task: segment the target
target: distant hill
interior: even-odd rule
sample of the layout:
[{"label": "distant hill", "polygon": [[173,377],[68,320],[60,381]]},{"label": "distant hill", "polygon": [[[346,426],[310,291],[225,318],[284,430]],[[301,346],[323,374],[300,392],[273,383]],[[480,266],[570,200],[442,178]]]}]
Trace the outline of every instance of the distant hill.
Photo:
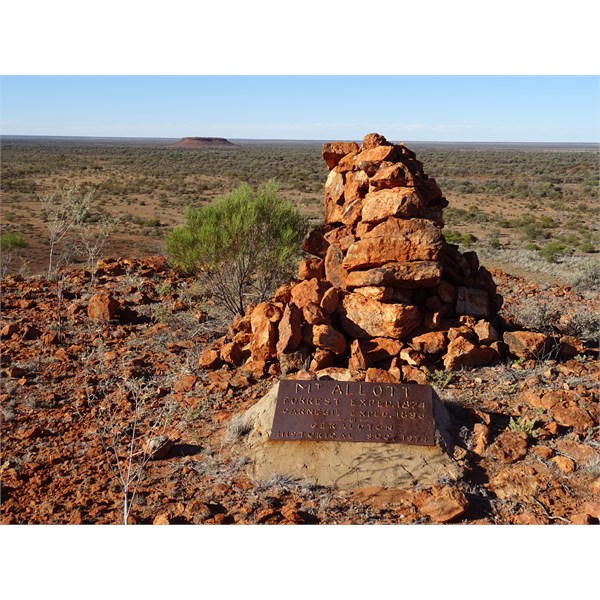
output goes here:
[{"label": "distant hill", "polygon": [[173,147],[190,148],[216,147],[231,146],[236,145],[224,138],[210,137],[183,137],[180,141],[173,145]]}]

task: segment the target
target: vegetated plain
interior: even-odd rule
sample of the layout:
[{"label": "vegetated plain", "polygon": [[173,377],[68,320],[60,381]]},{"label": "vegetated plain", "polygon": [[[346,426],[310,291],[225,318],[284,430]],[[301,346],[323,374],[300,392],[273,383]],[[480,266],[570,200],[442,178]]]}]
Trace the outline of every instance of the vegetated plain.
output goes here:
[{"label": "vegetated plain", "polygon": [[[444,477],[430,490],[399,491],[380,489],[337,490],[279,477],[257,482],[246,472],[246,458],[239,453],[237,416],[252,405],[277,382],[282,373],[243,366],[235,370],[199,368],[202,350],[225,332],[232,321],[193,276],[185,276],[161,258],[166,233],[183,222],[183,206],[207,203],[246,181],[256,187],[271,178],[278,180],[281,192],[317,223],[322,219],[322,195],[326,173],[320,143],[244,142],[233,148],[181,149],[169,147],[176,140],[2,139],[2,249],[13,254],[2,282],[0,414],[3,454],[0,464],[1,523],[365,523],[597,523],[600,517],[597,499],[600,467],[598,413],[598,270],[588,269],[597,263],[598,146],[499,146],[408,143],[451,202],[445,212],[447,239],[475,249],[484,265],[523,275],[526,279],[491,270],[505,301],[499,318],[509,327],[543,332],[553,344],[534,357],[508,357],[483,368],[428,372],[427,377],[460,425],[456,433],[472,467],[459,482]],[[95,204],[84,216],[90,223],[107,215],[121,216],[103,253],[110,257],[95,274],[82,268],[64,269],[59,278],[36,277],[48,269],[49,225],[41,199],[76,183],[84,194],[96,189]],[[91,320],[89,312],[95,293],[111,294],[119,304],[117,318],[107,322]],[[146,460],[156,448],[163,435],[174,444],[155,460]],[[540,277],[557,281],[539,285]]]},{"label": "vegetated plain", "polygon": [[[108,256],[140,257],[162,253],[164,233],[182,222],[185,205],[202,205],[246,182],[254,187],[275,178],[282,194],[317,222],[322,216],[322,193],[327,170],[321,157],[321,142],[300,142],[235,140],[236,147],[186,149],[171,146],[177,140],[151,139],[54,138],[6,137],[2,139],[1,210],[1,233],[19,234],[26,244],[10,268],[28,273],[41,273],[47,264],[48,236],[41,198],[56,193],[65,186],[78,185],[83,192],[94,189],[96,218],[105,215],[120,216],[107,251]],[[598,226],[599,200],[598,146],[594,144],[470,144],[406,142],[424,164],[425,172],[437,181],[450,203],[445,212],[445,239],[476,250],[487,265],[543,281],[556,279],[571,283],[575,272],[596,260],[594,254],[600,247]]]}]

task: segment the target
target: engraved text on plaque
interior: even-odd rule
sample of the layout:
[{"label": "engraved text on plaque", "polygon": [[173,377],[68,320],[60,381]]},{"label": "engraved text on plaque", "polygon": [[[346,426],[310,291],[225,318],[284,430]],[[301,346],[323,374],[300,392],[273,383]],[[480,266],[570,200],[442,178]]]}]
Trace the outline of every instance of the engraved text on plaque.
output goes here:
[{"label": "engraved text on plaque", "polygon": [[333,381],[329,380],[309,381],[284,380],[279,383],[277,403],[270,439],[277,440],[334,441],[396,443],[426,445],[434,445],[434,425],[432,399],[432,387],[424,385]]}]

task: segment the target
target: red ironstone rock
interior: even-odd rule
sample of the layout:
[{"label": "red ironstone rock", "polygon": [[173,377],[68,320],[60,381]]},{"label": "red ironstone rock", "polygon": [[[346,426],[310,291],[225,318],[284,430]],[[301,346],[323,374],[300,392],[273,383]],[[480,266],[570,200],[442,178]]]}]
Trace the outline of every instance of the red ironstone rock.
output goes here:
[{"label": "red ironstone rock", "polygon": [[506,331],[503,336],[503,340],[507,345],[510,354],[520,358],[541,358],[548,343],[548,338],[545,334],[526,331],[516,331],[510,332]]},{"label": "red ironstone rock", "polygon": [[89,319],[96,321],[109,321],[115,318],[117,310],[119,306],[118,302],[109,293],[100,293],[92,296],[89,302],[87,312]]},{"label": "red ironstone rock", "polygon": [[489,347],[485,346],[478,346],[463,337],[458,337],[449,343],[447,353],[444,357],[444,365],[446,369],[455,370],[464,367],[472,367],[488,365],[497,357],[496,351]]},{"label": "red ironstone rock", "polygon": [[342,158],[348,154],[358,152],[359,148],[357,142],[333,142],[329,143],[324,143],[322,151],[322,155],[328,168],[332,169],[339,163]]},{"label": "red ironstone rock", "polygon": [[402,219],[390,218],[372,229],[359,240],[350,246],[343,263],[345,268],[349,271],[378,267],[390,262],[428,261],[436,259],[442,246],[441,232],[434,224],[427,220],[421,219]]},{"label": "red ironstone rock", "polygon": [[380,337],[401,338],[409,334],[420,324],[422,316],[417,306],[390,304],[385,304],[365,297],[359,294],[350,293],[344,295],[342,302],[338,310],[341,316],[343,330],[349,335],[356,338]]}]

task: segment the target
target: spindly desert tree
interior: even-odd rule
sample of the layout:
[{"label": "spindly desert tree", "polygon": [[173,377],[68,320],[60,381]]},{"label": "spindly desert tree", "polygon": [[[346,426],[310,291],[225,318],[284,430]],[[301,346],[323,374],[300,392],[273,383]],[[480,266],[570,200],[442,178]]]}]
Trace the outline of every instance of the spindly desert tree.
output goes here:
[{"label": "spindly desert tree", "polygon": [[97,262],[109,237],[113,232],[119,221],[116,217],[93,211],[97,198],[97,193],[95,189],[82,190],[78,185],[73,184],[63,188],[58,192],[41,198],[45,223],[48,230],[49,253],[47,277],[54,280],[57,276],[58,267],[70,258],[77,256],[83,256],[92,275],[92,285],[94,281],[94,273]]},{"label": "spindly desert tree", "polygon": [[254,191],[248,184],[243,184],[228,194],[203,207],[186,209],[184,225],[171,231],[166,240],[166,250],[171,262],[186,272],[199,275],[214,296],[232,314],[244,314],[248,302],[260,302],[266,299],[278,283],[290,275],[300,254],[300,244],[307,230],[307,221],[294,206],[279,195],[276,183],[271,180]]}]

